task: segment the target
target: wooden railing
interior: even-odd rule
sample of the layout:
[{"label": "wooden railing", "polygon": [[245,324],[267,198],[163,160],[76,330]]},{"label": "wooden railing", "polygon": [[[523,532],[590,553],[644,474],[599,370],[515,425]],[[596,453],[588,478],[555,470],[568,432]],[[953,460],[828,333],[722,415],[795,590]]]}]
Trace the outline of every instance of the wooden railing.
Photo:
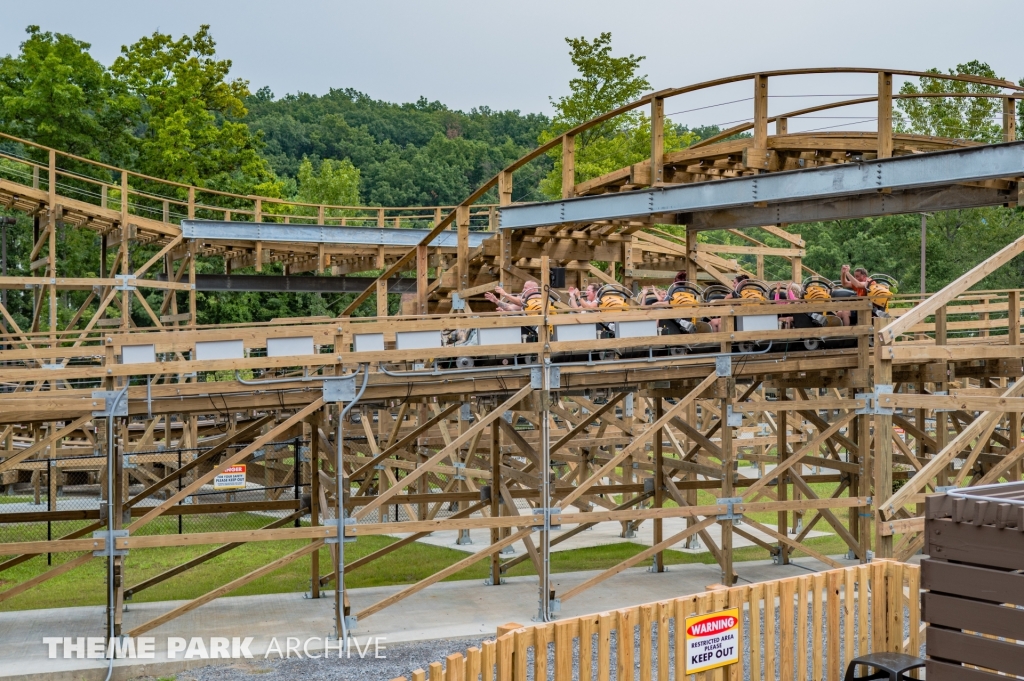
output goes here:
[{"label": "wooden railing", "polygon": [[[763,583],[717,590],[613,611],[530,626],[505,633],[468,650],[412,672],[410,681],[459,681],[620,681],[719,680],[786,680],[822,679],[840,681],[850,660],[870,652],[901,652],[920,655],[922,629],[919,605],[920,575],[918,566],[889,561],[879,562]],[[677,652],[686,649],[685,628],[679,625],[687,617],[739,607],[740,611],[740,663],[687,677],[684,657]],[[620,649],[618,641],[624,631],[635,642]]]},{"label": "wooden railing", "polygon": [[[405,207],[349,206],[307,203],[278,198],[236,194],[194,186],[132,172],[93,160],[73,155],[0,132],[0,178],[99,208],[165,223],[177,224],[183,219],[198,218],[210,220],[379,227],[428,227],[438,224],[455,206],[417,206]],[[497,230],[497,206],[493,204],[476,204],[467,214],[472,229]]]}]

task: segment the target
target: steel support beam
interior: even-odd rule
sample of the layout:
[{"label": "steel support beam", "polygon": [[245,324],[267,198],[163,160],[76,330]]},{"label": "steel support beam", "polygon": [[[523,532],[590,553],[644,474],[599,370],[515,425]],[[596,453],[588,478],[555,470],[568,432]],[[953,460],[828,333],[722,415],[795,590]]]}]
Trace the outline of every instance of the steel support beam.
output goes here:
[{"label": "steel support beam", "polygon": [[827,201],[851,197],[934,187],[938,188],[999,178],[1011,179],[1024,175],[1024,142],[1012,142],[871,161],[853,162],[811,169],[772,173],[724,180],[568,199],[550,202],[501,207],[501,228],[531,228],[570,223],[587,223],[602,220],[646,218],[655,215],[676,215],[805,201]]},{"label": "steel support beam", "polygon": [[[414,247],[432,231],[428,229],[364,227],[223,221],[183,220],[181,224],[182,232],[185,238],[213,242],[261,241],[265,242]],[[434,247],[457,248],[457,232],[441,231],[429,245]],[[470,231],[469,236],[469,247],[475,248],[488,238],[496,235],[492,232]]]},{"label": "steel support beam", "polygon": [[676,222],[697,230],[733,229],[776,224],[789,224],[927,212],[997,205],[1010,202],[1016,193],[998,189],[959,185],[949,187],[912,190],[890,194],[877,193],[850,197],[776,204],[765,207],[749,206],[732,209],[680,214],[676,215]]}]

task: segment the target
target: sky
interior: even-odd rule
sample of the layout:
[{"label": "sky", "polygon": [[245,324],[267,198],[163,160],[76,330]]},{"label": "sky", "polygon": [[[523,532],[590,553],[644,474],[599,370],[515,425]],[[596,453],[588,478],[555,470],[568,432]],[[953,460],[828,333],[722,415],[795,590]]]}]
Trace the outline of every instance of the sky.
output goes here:
[{"label": "sky", "polygon": [[[405,102],[425,97],[464,111],[477,106],[551,114],[550,98],[565,94],[574,71],[563,38],[612,32],[614,54],[645,55],[642,69],[655,89],[676,87],[730,75],[774,69],[843,66],[919,70],[935,67],[946,70],[973,59],[988,62],[1000,76],[1016,81],[1024,77],[1014,4],[994,1],[906,0],[797,0],[706,2],[651,0],[643,2],[521,0],[511,3],[459,0],[333,0],[280,0],[139,2],[104,0],[0,0],[0,55],[15,53],[29,24],[91,42],[93,56],[109,65],[123,46],[157,30],[177,36],[194,33],[200,24],[210,24],[221,57],[233,60],[232,75],[248,80],[253,91],[267,85],[278,96],[299,92],[322,94],[333,88],[353,88],[381,100]],[[875,89],[875,75],[778,78],[771,81],[771,115],[829,101],[827,96],[869,93]],[[749,82],[674,98],[666,106],[672,120],[691,125],[728,123],[751,116],[748,95]],[[870,128],[871,106],[839,112],[791,123],[790,132],[848,125]]]}]

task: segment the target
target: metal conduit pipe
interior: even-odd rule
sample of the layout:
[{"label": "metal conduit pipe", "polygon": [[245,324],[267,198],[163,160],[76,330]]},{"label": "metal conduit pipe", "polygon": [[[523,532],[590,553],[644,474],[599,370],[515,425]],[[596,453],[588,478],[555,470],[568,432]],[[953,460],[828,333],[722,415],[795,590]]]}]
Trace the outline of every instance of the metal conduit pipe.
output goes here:
[{"label": "metal conduit pipe", "polygon": [[368,385],[369,369],[369,364],[362,364],[363,379],[359,390],[353,399],[342,408],[339,414],[336,432],[336,456],[335,461],[336,483],[336,495],[335,510],[337,527],[338,555],[335,567],[335,590],[334,599],[336,623],[336,629],[339,641],[347,641],[348,633],[348,627],[344,611],[343,597],[344,585],[344,544],[345,540],[344,531],[345,526],[344,507],[343,432],[343,422],[348,413],[361,399]]},{"label": "metal conduit pipe", "polygon": [[[108,625],[109,640],[113,640],[115,623],[114,568],[114,499],[114,468],[115,464],[114,439],[114,414],[128,391],[130,381],[126,380],[125,385],[107,406],[106,414],[107,424],[107,475],[108,481],[107,524],[107,531],[106,548],[108,560]],[[109,657],[108,668],[105,681],[109,681],[112,675],[114,656],[111,648]]]}]

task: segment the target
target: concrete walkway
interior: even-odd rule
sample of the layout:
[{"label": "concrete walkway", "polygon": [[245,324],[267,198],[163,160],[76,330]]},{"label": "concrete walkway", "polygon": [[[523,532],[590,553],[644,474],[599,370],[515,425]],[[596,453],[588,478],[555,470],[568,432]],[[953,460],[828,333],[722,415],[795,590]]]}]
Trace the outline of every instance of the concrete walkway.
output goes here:
[{"label": "concrete walkway", "polygon": [[[167,659],[167,637],[254,637],[250,652],[263,659],[275,636],[283,652],[288,636],[302,640],[319,638],[308,645],[310,653],[322,649],[323,639],[333,632],[333,597],[308,601],[301,593],[219,598],[146,634],[156,638],[156,658],[152,660],[122,660],[115,665],[114,679],[167,675],[189,668],[217,663],[213,660],[172,660]],[[486,586],[479,580],[438,583],[358,623],[355,634],[364,646],[367,637],[384,637],[383,644],[493,634],[499,625],[512,621],[528,625],[538,609],[537,577],[515,577],[498,587]],[[94,606],[0,613],[0,681],[82,680],[103,679],[106,673],[106,660],[50,659],[42,637],[103,637],[104,607]],[[701,592],[721,579],[718,565],[691,564],[671,566],[666,574],[651,574],[644,568],[633,568],[563,604],[560,617],[571,617]],[[741,562],[735,566],[742,583],[773,580],[827,568],[814,560],[800,558],[794,566],[777,566],[768,561]],[[131,603],[123,616],[126,631],[171,609],[181,602]],[[351,605],[355,612],[400,591],[403,586],[390,586],[350,590]],[[564,592],[600,571],[554,574],[551,581],[558,594]]]}]

